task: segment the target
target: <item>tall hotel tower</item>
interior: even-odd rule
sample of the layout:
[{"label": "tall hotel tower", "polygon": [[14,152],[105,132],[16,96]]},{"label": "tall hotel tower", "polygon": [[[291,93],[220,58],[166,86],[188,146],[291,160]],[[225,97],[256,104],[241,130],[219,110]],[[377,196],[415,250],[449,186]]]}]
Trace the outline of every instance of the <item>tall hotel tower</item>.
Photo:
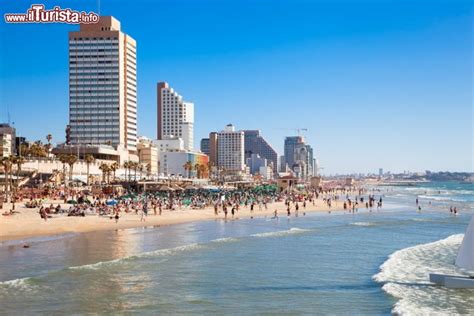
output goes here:
[{"label": "tall hotel tower", "polygon": [[193,150],[194,136],[193,128],[194,120],[194,104],[192,103],[183,101],[182,96],[177,93],[174,89],[169,87],[168,83],[164,82],[159,82],[157,86],[157,114],[158,118],[157,131],[157,139],[162,140],[169,136],[174,136],[182,138],[184,142],[184,150]]},{"label": "tall hotel tower", "polygon": [[130,153],[136,153],[137,137],[137,92],[136,69],[136,44],[135,40],[120,30],[120,22],[111,16],[102,16],[97,24],[82,24],[79,31],[69,33],[69,94],[70,110],[69,114],[70,128],[70,145],[111,145],[117,149],[126,150]]}]

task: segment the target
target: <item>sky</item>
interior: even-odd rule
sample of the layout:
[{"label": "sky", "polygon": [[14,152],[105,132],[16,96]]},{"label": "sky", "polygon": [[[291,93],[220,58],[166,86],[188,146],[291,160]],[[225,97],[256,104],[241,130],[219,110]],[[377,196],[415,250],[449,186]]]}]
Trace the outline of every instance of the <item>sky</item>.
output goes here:
[{"label": "sky", "polygon": [[[87,0],[50,1],[0,0],[1,13],[23,13],[34,3],[43,3],[48,9],[56,5],[114,16],[121,22],[122,30],[137,40],[138,110],[139,135],[156,138],[156,82],[166,81],[187,100],[195,103],[195,146],[199,148],[199,140],[231,123],[238,129],[258,129],[279,154],[283,153],[284,137],[298,134],[297,129],[308,128],[302,134],[315,150],[323,174],[378,173],[378,167],[391,172],[416,171],[473,171],[473,19],[473,5],[471,0],[242,0],[137,0],[133,1],[105,0]],[[68,32],[79,29],[77,25],[55,24],[6,24],[3,19],[0,25],[0,120],[14,122],[19,134],[31,140],[42,139],[50,132],[56,143],[64,142],[68,113]]]}]

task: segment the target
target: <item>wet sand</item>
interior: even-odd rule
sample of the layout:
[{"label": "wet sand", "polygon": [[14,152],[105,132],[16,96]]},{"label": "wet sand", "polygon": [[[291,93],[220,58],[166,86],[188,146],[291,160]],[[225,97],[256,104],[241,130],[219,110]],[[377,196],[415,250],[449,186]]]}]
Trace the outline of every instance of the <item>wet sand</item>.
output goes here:
[{"label": "wet sand", "polygon": [[[224,213],[220,210],[218,215],[214,215],[214,208],[210,207],[197,210],[191,209],[173,210],[175,211],[163,210],[162,215],[154,215],[154,210],[150,208],[145,221],[141,221],[141,214],[129,213],[122,213],[118,223],[113,219],[107,216],[89,215],[85,217],[68,217],[67,214],[58,215],[54,215],[45,222],[38,213],[38,208],[30,209],[23,206],[23,202],[16,205],[16,213],[11,216],[0,216],[0,241],[22,239],[34,237],[47,236],[68,233],[88,232],[95,231],[142,227],[149,226],[170,225],[198,221],[221,219],[225,218]],[[275,209],[278,211],[278,217],[287,217],[286,207],[283,202],[277,202],[275,203],[269,203],[266,211],[263,206],[261,211],[258,206],[254,206],[254,211],[250,213],[250,206],[241,208],[235,215],[236,218],[243,218],[273,216]],[[300,202],[299,214],[303,216],[303,212],[324,212],[342,210],[342,203],[334,204],[331,209],[321,200],[316,200],[315,206],[308,202],[305,210]],[[70,205],[61,203],[61,201],[47,200],[42,204],[48,207],[51,203],[55,206],[59,203],[63,209],[67,209]],[[232,218],[231,212],[229,207],[228,212],[228,219]],[[295,215],[295,210],[292,206],[291,216]]]}]

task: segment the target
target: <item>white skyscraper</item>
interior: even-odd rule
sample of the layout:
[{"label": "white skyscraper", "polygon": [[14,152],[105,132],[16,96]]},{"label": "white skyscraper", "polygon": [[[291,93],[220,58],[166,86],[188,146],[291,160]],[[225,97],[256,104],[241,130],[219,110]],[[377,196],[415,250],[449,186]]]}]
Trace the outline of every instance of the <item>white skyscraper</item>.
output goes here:
[{"label": "white skyscraper", "polygon": [[135,40],[120,30],[120,22],[111,16],[102,16],[99,23],[79,25],[81,30],[69,33],[69,102],[70,106],[69,119],[70,132],[69,141],[71,145],[105,145],[109,144],[117,148],[127,149],[131,153],[136,153],[137,137],[137,93],[136,70],[136,44]]},{"label": "white skyscraper", "polygon": [[218,166],[224,168],[229,171],[244,171],[245,167],[244,144],[244,135],[245,135],[243,131],[235,131],[234,125],[228,124],[223,131],[217,133],[217,139],[218,155],[217,153]]},{"label": "white skyscraper", "polygon": [[193,150],[194,146],[194,132],[193,128],[194,122],[194,104],[183,100],[182,96],[177,93],[174,89],[169,87],[168,83],[164,82],[159,82],[157,86],[157,108],[158,122],[157,139],[161,140],[166,136],[176,136],[183,139],[185,150]]}]

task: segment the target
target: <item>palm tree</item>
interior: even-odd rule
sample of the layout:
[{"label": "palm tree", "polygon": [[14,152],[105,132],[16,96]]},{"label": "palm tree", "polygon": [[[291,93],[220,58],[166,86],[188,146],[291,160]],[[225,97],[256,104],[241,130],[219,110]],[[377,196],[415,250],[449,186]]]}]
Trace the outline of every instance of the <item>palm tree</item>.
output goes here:
[{"label": "palm tree", "polygon": [[19,155],[22,156],[28,156],[29,154],[29,149],[27,144],[23,143],[21,145],[20,143],[19,150]]},{"label": "palm tree", "polygon": [[211,176],[212,174],[212,169],[213,165],[214,165],[212,161],[208,161],[207,164],[207,170],[209,174],[209,176],[207,177],[212,178]]},{"label": "palm tree", "polygon": [[128,170],[128,182],[132,181],[131,180],[131,170],[134,169],[134,162],[130,161],[126,161],[124,164],[124,168],[126,169],[126,174]]},{"label": "palm tree", "polygon": [[[102,172],[102,181],[105,182],[106,182],[106,175],[108,179],[108,173],[110,172],[110,168],[108,164],[104,163],[102,163],[99,168]],[[108,181],[107,182],[108,184]]]},{"label": "palm tree", "polygon": [[3,157],[0,162],[3,167],[5,176],[4,179],[4,185],[6,196],[6,200],[9,201],[10,199],[11,184],[10,180],[12,169],[12,161],[10,157]]},{"label": "palm tree", "polygon": [[86,161],[87,171],[87,184],[89,187],[90,179],[89,181],[90,173],[90,164],[92,164],[95,160],[95,159],[92,155],[88,154],[84,157],[85,163]]},{"label": "palm tree", "polygon": [[142,180],[143,176],[143,172],[145,169],[143,164],[138,163],[138,167],[137,165],[138,170],[140,173],[140,177]]},{"label": "palm tree", "polygon": [[152,168],[151,163],[149,163],[146,165],[147,177],[148,178],[150,177]]},{"label": "palm tree", "polygon": [[[25,159],[23,157],[19,156],[10,156],[11,167],[10,174],[10,178],[12,177],[13,171],[13,165],[16,165],[17,169],[16,174],[16,180],[14,188],[14,192],[13,195],[16,196],[18,191],[20,174],[22,164],[25,163]],[[13,204],[12,205],[12,210],[15,210],[15,205],[16,197],[12,199]]]},{"label": "palm tree", "polygon": [[187,177],[188,173],[188,164],[187,161],[184,165],[183,163],[183,166],[182,166],[185,171],[185,175],[183,176]]},{"label": "palm tree", "polygon": [[128,166],[129,168],[128,164],[128,161],[126,161],[123,163],[123,167],[125,170],[125,180],[127,180],[127,176]]},{"label": "palm tree", "polygon": [[201,178],[208,178],[208,168],[207,164],[201,164],[200,167]]},{"label": "palm tree", "polygon": [[132,168],[134,171],[134,180],[136,183],[137,175],[137,171],[139,168],[139,163],[135,162],[132,162]]},{"label": "palm tree", "polygon": [[78,160],[77,156],[73,155],[68,155],[68,159],[67,162],[70,168],[69,171],[69,177],[70,181],[72,181],[73,173],[73,169],[74,165],[77,161]]},{"label": "palm tree", "polygon": [[66,164],[67,164],[69,159],[69,155],[65,154],[60,154],[58,157],[58,158],[63,165],[63,177],[64,183],[67,188],[68,184],[68,183],[66,175]]},{"label": "palm tree", "polygon": [[116,177],[116,172],[119,168],[121,166],[117,163],[119,162],[115,162],[110,165],[110,169],[113,173],[113,181],[115,181]]},{"label": "palm tree", "polygon": [[201,164],[197,163],[193,166],[193,169],[195,170],[198,180],[201,176],[201,174],[200,165]]},{"label": "palm tree", "polygon": [[21,171],[21,167],[25,162],[25,158],[24,158],[20,156],[16,156],[14,161],[17,166],[17,176],[18,178]]},{"label": "palm tree", "polygon": [[51,141],[53,137],[52,138],[52,134],[47,134],[46,139],[48,143],[47,146],[47,151],[48,155],[49,155],[51,148]]},{"label": "palm tree", "polygon": [[188,172],[188,178],[191,178],[191,172],[193,168],[193,165],[191,161],[187,161],[183,166],[184,170]]}]

